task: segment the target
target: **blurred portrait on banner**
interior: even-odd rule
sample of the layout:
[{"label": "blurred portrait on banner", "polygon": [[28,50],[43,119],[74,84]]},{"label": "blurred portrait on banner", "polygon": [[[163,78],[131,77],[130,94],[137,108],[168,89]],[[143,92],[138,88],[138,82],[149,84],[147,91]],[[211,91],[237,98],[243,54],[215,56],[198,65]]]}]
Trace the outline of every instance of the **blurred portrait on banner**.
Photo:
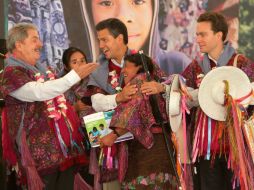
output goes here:
[{"label": "blurred portrait on banner", "polygon": [[47,0],[43,1],[29,0],[9,0],[3,2],[1,7],[2,19],[4,23],[1,28],[0,36],[2,39],[6,38],[7,30],[15,24],[21,22],[29,22],[33,23],[39,28],[40,36],[44,44],[42,51],[41,63],[52,67],[59,71],[63,69],[61,61],[63,50],[71,46],[80,47],[87,55],[88,61],[96,61],[99,51],[96,36],[95,26],[99,21],[112,17],[118,18],[126,24],[129,34],[129,48],[138,50],[143,49],[144,53],[152,57],[166,71],[179,73],[186,66],[178,64],[179,68],[173,68],[171,64],[165,64],[175,59],[179,62],[179,57],[186,56],[191,59],[196,57],[199,51],[195,41],[196,33],[195,35],[196,19],[202,13],[208,10],[220,12],[227,17],[229,24],[229,31],[228,38],[236,49],[237,47],[239,52],[244,54],[253,59],[254,46],[252,42],[254,29],[253,12],[254,4],[252,0],[241,1],[237,0],[145,0],[75,0],[71,1],[67,0]]},{"label": "blurred portrait on banner", "polygon": [[[165,45],[167,46],[165,39],[161,39],[160,33],[162,23],[161,18],[162,7],[165,7],[166,1],[152,0],[142,1],[144,0],[109,0],[105,1],[99,0],[80,0],[83,23],[85,25],[87,36],[87,47],[89,47],[89,53],[93,61],[98,57],[99,49],[96,37],[95,25],[99,22],[108,18],[112,18],[112,17],[120,19],[127,27],[129,35],[129,39],[128,48],[138,50],[142,49],[145,53],[153,58],[166,73],[170,74],[182,72],[187,65],[192,61],[189,56],[180,51],[180,48],[165,49]],[[193,6],[198,6],[196,2]],[[169,37],[167,40],[170,41]],[[193,39],[193,32],[192,37]]]}]

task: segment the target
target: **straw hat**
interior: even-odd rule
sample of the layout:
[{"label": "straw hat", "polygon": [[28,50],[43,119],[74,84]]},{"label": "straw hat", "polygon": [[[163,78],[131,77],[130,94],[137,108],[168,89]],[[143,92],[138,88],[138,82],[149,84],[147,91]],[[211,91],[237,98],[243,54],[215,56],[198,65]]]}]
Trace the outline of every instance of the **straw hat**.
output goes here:
[{"label": "straw hat", "polygon": [[[244,97],[250,94],[252,90],[252,86],[248,77],[242,70],[236,67],[230,66],[223,66],[212,70],[204,77],[200,85],[199,89],[198,100],[201,108],[204,112],[207,115],[211,118],[215,120],[222,121],[226,121],[226,110],[224,104],[224,97],[225,83],[222,81],[224,80],[228,81],[229,85],[229,94],[236,100],[240,98]],[[245,106],[248,106],[252,98],[253,97],[249,96],[239,103]]]}]

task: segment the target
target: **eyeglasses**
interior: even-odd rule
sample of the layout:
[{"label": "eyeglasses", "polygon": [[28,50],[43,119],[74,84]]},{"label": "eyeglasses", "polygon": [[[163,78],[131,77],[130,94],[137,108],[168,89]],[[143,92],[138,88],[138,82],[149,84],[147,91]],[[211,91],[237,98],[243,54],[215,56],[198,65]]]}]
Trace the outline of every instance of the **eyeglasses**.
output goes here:
[{"label": "eyeglasses", "polygon": [[72,64],[83,63],[87,63],[85,58],[81,58],[81,59],[78,60],[78,59],[71,60],[70,63]]}]

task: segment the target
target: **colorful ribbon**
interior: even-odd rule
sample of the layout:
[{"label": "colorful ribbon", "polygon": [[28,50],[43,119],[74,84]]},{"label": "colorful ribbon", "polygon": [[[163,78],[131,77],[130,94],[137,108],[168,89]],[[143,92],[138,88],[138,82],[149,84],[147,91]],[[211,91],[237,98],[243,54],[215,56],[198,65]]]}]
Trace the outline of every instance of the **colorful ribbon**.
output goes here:
[{"label": "colorful ribbon", "polygon": [[208,139],[207,152],[206,159],[209,160],[210,160],[210,154],[211,146],[212,130],[211,119],[212,118],[208,117]]}]

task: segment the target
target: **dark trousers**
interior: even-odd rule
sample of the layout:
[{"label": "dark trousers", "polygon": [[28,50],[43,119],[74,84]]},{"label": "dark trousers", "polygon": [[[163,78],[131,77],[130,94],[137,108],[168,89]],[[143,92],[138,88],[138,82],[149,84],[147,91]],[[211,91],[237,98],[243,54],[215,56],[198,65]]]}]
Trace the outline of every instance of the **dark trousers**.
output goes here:
[{"label": "dark trousers", "polygon": [[[214,162],[211,166],[211,162],[212,161],[201,158],[195,163],[194,176],[194,189],[197,190],[231,190],[233,189],[232,184],[232,178],[233,174],[232,171],[227,169],[227,163],[224,157],[223,156],[221,157],[216,157]],[[240,189],[238,186],[236,189]]]},{"label": "dark trousers", "polygon": [[48,176],[43,176],[42,178],[45,185],[45,190],[73,190],[74,185],[74,181],[75,171],[74,167],[71,167],[64,171],[59,171],[52,174],[46,175]]},{"label": "dark trousers", "polygon": [[93,187],[93,179],[94,181],[93,175],[89,174],[88,167],[89,166],[84,166],[78,169],[76,168],[78,167],[73,166],[64,171],[59,171],[52,174],[46,175],[48,176],[43,176],[42,178],[45,185],[45,190],[73,190],[74,184],[74,178],[76,173],[79,172],[82,177],[89,185]]}]

